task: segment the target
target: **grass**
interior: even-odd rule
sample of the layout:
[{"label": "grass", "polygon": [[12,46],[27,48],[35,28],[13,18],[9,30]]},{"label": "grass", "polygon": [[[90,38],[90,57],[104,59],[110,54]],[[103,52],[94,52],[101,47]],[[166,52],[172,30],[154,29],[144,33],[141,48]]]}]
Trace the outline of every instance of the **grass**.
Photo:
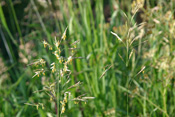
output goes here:
[{"label": "grass", "polygon": [[[0,109],[0,116],[56,116],[55,106],[54,102],[50,101],[50,96],[42,92],[32,93],[41,90],[45,87],[42,81],[44,77],[49,83],[54,82],[57,77],[49,72],[39,78],[31,78],[35,74],[33,71],[34,67],[27,66],[42,57],[46,62],[46,68],[50,68],[50,64],[56,59],[52,52],[43,47],[43,39],[52,45],[55,40],[55,35],[59,40],[67,27],[67,38],[60,46],[64,52],[60,55],[68,59],[70,53],[69,48],[72,42],[79,40],[79,44],[77,46],[78,50],[74,56],[82,58],[73,59],[72,63],[69,67],[72,73],[69,84],[73,87],[78,81],[82,82],[80,86],[71,90],[71,94],[75,99],[82,94],[86,94],[86,97],[95,97],[95,99],[86,101],[88,103],[81,102],[73,105],[74,101],[69,101],[65,107],[65,112],[60,116],[146,116],[157,116],[166,117],[175,115],[174,80],[174,37],[174,26],[175,22],[174,17],[174,6],[175,2],[173,0],[167,1],[163,0],[159,1],[153,0],[145,1],[144,6],[138,6],[130,1],[124,1],[110,0],[109,2],[103,1],[83,0],[66,1],[60,0],[58,3],[53,0],[52,2],[46,1],[46,7],[42,6],[38,1],[30,0],[28,5],[25,9],[25,15],[22,19],[18,19],[19,14],[15,13],[15,1],[7,0],[5,5],[1,4],[0,11],[0,33],[2,45],[1,52],[2,63],[6,66],[6,70],[1,70],[0,75],[1,79],[0,84]],[[5,9],[7,7],[12,11],[9,21],[7,12]],[[37,110],[35,104],[40,104]],[[65,99],[63,94],[61,100]],[[35,103],[33,107],[29,105]],[[61,108],[57,111],[61,113]],[[140,3],[138,0],[134,3]],[[43,103],[44,109],[41,108]],[[9,2],[10,6],[6,6]],[[2,78],[6,74],[6,78]],[[59,93],[64,89],[60,89]]]}]

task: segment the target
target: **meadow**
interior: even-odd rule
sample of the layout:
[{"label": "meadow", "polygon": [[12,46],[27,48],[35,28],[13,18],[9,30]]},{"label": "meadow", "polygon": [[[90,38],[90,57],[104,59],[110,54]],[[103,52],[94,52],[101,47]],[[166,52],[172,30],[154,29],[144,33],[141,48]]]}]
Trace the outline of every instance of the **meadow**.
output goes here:
[{"label": "meadow", "polygon": [[0,7],[0,117],[39,117],[37,116],[46,117],[175,117],[175,25],[175,0],[0,0]]}]

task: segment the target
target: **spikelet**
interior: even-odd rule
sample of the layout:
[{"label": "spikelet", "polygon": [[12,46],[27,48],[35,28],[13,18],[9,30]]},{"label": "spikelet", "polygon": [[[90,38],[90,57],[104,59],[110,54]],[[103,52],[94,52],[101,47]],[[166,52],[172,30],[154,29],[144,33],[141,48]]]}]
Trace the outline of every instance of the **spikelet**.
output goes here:
[{"label": "spikelet", "polygon": [[131,11],[133,14],[138,10],[141,8],[143,8],[144,4],[145,1],[143,0],[133,0],[132,4],[131,5],[132,10]]},{"label": "spikelet", "polygon": [[67,28],[66,28],[61,38],[61,39],[65,40],[66,38],[66,36]]},{"label": "spikelet", "polygon": [[54,61],[51,65],[53,67],[50,68],[52,71],[53,74],[56,70],[55,63]]}]

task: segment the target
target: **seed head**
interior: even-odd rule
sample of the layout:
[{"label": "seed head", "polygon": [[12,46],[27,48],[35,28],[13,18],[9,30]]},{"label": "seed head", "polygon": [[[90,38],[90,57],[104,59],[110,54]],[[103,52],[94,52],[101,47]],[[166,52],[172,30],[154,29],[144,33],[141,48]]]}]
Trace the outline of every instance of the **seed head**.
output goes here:
[{"label": "seed head", "polygon": [[44,40],[43,42],[44,46],[44,48],[46,48],[48,43]]},{"label": "seed head", "polygon": [[66,36],[67,28],[66,28],[61,38],[61,39],[65,40],[66,38]]}]

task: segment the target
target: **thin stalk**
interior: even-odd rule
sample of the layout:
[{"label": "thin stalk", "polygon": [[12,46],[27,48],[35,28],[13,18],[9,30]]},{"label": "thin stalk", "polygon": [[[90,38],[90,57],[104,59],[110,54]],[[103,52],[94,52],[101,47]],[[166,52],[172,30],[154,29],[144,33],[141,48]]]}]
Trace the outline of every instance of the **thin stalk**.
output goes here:
[{"label": "thin stalk", "polygon": [[[167,85],[167,80],[166,78],[165,85],[162,86],[164,86],[163,89],[163,95],[162,93],[163,99],[163,108],[166,113],[167,113],[167,110],[166,99],[167,87],[166,89]],[[162,115],[165,117],[166,115],[167,114]]]},{"label": "thin stalk", "polygon": [[[128,107],[129,103],[128,105],[129,101],[128,94],[127,92],[127,117],[128,117],[129,109],[129,105]],[[128,90],[128,87],[127,88]]]},{"label": "thin stalk", "polygon": [[[143,111],[144,117],[147,117],[146,108],[146,100],[145,100],[147,98],[146,93],[145,91],[144,93],[144,97],[145,99],[144,98],[143,101]],[[144,84],[144,90],[146,88]]]},{"label": "thin stalk", "polygon": [[61,116],[59,114],[59,79],[58,81],[57,84],[58,82],[57,89],[57,99],[56,106],[57,104],[56,109],[57,109],[56,112],[57,117]]},{"label": "thin stalk", "polygon": [[14,59],[14,55],[11,51],[8,44],[6,39],[5,38],[4,34],[1,29],[1,24],[0,26],[0,34],[3,41],[5,47],[8,55],[10,59],[10,62],[13,63],[15,58]]},{"label": "thin stalk", "polygon": [[[129,96],[128,98],[129,94],[127,92],[127,117],[129,117],[128,112],[129,114]],[[129,89],[129,76],[127,79],[127,89]]]},{"label": "thin stalk", "polygon": [[10,5],[14,19],[16,26],[18,32],[20,37],[20,43],[23,45],[24,44],[22,35],[18,21],[16,15],[15,10],[13,6],[13,4],[11,0],[9,0]]},{"label": "thin stalk", "polygon": [[48,33],[46,28],[40,15],[35,4],[33,0],[31,0],[31,3],[34,8],[34,12],[35,11],[41,25],[41,26],[47,37],[49,42],[51,41],[50,38],[49,33]]},{"label": "thin stalk", "polygon": [[2,23],[3,29],[4,27],[7,32],[10,38],[16,47],[18,47],[18,45],[16,41],[12,35],[7,25],[7,23],[2,9],[2,6],[0,4],[0,23]]},{"label": "thin stalk", "polygon": [[[59,106],[60,102],[60,98],[59,100],[60,96],[59,93],[60,95],[60,87],[59,89],[60,85],[59,82],[60,74],[59,72],[58,79],[55,79],[57,84],[56,87],[56,103],[55,104],[56,108],[55,106],[56,112],[56,116],[58,117],[61,115],[59,114],[60,108]],[[60,65],[58,61],[58,71],[60,71]],[[56,75],[55,78],[57,78]]]},{"label": "thin stalk", "polygon": [[[164,88],[163,93],[163,106],[164,104],[163,108],[165,112],[166,113],[167,113],[166,98],[166,92],[167,92],[166,88]],[[167,115],[165,114],[164,114],[165,117]]]}]

